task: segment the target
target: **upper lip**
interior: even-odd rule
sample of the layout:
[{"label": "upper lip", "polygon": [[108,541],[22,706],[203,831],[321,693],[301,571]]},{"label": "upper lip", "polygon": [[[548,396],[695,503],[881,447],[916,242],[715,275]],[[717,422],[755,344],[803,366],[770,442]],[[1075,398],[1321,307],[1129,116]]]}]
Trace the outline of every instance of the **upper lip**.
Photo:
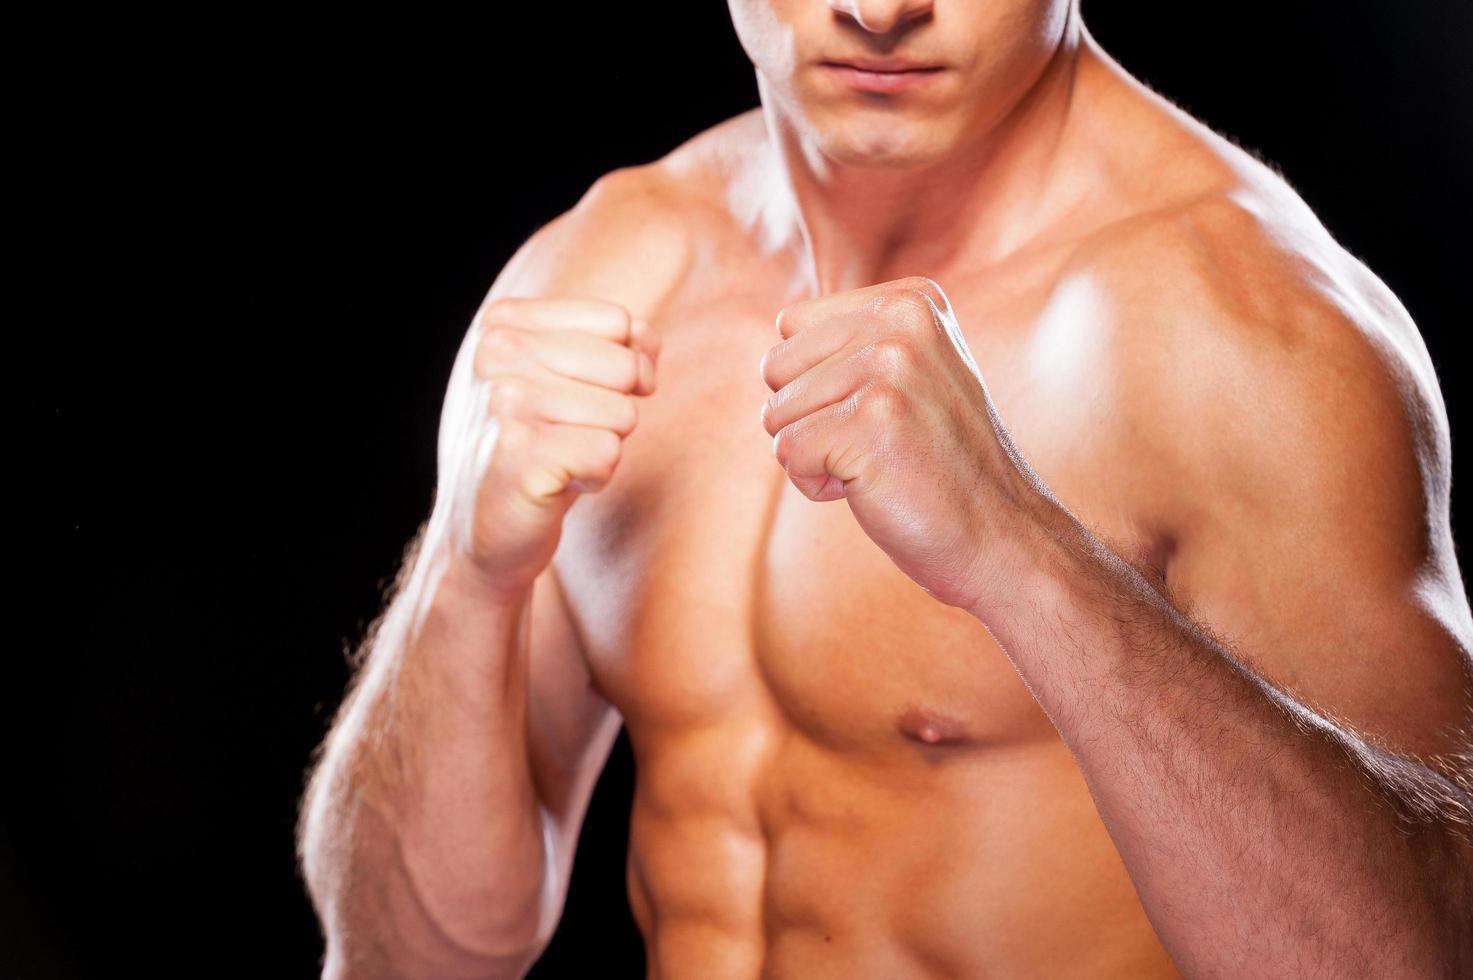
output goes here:
[{"label": "upper lip", "polygon": [[938,69],[941,65],[920,63],[896,58],[879,58],[861,56],[857,57],[832,58],[824,60],[825,64],[845,66],[872,72],[899,72]]}]

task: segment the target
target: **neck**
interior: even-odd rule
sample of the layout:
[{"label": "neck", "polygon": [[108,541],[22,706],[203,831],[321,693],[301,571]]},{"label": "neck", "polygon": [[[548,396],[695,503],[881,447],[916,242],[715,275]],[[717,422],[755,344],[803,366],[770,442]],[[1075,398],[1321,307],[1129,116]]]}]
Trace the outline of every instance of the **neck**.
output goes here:
[{"label": "neck", "polygon": [[1066,186],[1058,178],[1071,115],[1083,30],[1072,15],[1052,56],[1032,86],[994,123],[971,136],[940,161],[908,169],[843,166],[822,155],[768,95],[760,77],[764,115],[776,154],[777,190],[790,206],[785,208],[805,245],[810,289],[818,296],[915,274],[936,276],[955,263],[996,261],[1019,247],[1068,206]]}]

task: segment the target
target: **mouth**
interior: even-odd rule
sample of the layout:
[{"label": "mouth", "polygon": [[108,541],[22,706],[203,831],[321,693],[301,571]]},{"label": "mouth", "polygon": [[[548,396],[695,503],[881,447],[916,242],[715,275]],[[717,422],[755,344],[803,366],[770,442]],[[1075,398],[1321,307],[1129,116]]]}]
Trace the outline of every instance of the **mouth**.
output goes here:
[{"label": "mouth", "polygon": [[819,67],[825,74],[848,87],[859,91],[879,93],[896,93],[923,85],[933,80],[946,70],[944,66],[920,64],[899,59],[854,58],[841,60],[826,60],[819,63]]}]

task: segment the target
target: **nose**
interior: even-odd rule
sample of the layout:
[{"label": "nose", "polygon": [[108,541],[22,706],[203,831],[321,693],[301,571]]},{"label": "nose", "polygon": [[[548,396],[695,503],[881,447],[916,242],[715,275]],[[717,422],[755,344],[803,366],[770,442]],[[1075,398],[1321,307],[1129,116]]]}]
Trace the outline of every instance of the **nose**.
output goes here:
[{"label": "nose", "polygon": [[829,7],[848,16],[867,32],[879,34],[886,34],[912,21],[930,14],[934,0],[828,0]]}]

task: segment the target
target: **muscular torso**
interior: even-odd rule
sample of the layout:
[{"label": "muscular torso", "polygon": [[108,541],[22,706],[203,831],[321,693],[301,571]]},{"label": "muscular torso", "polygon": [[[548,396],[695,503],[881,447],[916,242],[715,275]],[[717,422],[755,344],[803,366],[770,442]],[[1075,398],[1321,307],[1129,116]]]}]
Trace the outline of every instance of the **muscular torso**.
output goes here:
[{"label": "muscular torso", "polygon": [[[741,236],[720,234],[655,324],[663,336],[659,391],[641,402],[641,419],[610,486],[570,509],[555,564],[597,688],[622,713],[638,762],[629,864],[630,897],[655,977],[1175,977],[1070,754],[989,633],[970,615],[937,602],[904,576],[858,527],[844,502],[810,502],[787,481],[758,418],[767,390],[757,364],[776,340],[774,313],[793,298],[788,260],[744,250]],[[1067,249],[1046,249],[988,270],[924,269],[945,287],[1002,416],[1039,474],[1070,508],[1114,547],[1148,568],[1165,554],[1154,507],[1162,488],[1115,409],[1131,371],[1116,327],[1086,277],[1068,275]]]}]

